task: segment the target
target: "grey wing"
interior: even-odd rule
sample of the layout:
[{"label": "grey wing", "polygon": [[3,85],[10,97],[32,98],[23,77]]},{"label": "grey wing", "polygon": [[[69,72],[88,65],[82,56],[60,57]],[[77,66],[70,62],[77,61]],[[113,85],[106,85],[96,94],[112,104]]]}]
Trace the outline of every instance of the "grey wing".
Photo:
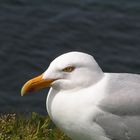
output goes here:
[{"label": "grey wing", "polygon": [[140,140],[140,75],[132,74],[107,74],[109,75],[109,79],[107,87],[106,86],[107,91],[107,95],[101,102],[99,106],[101,110],[102,110],[106,113],[105,114],[97,116],[95,121],[104,129],[109,138],[113,140]]},{"label": "grey wing", "polygon": [[105,132],[106,136],[107,137],[112,140],[140,140],[140,117],[136,116],[120,116],[108,113],[106,113],[101,115],[97,115],[94,121],[102,128],[103,128],[104,132]]}]

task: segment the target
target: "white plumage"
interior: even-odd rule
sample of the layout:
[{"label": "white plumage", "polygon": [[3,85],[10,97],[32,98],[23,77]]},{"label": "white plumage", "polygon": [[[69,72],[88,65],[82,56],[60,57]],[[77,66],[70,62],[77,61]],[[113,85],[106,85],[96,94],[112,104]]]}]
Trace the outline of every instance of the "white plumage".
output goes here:
[{"label": "white plumage", "polygon": [[[74,140],[140,140],[140,132],[139,134],[140,126],[140,85],[139,87],[140,80],[140,76],[135,74],[127,74],[103,73],[101,69],[96,62],[92,56],[84,53],[78,52],[72,52],[61,55],[52,62],[47,70],[42,74],[42,78],[43,82],[51,79],[52,81],[46,84],[42,84],[41,88],[45,87],[44,85],[50,85],[51,87],[46,102],[48,113],[50,117],[56,125],[70,137]],[[30,81],[24,86],[22,90],[22,94],[28,91],[32,91],[36,85],[40,85],[34,82]]]}]

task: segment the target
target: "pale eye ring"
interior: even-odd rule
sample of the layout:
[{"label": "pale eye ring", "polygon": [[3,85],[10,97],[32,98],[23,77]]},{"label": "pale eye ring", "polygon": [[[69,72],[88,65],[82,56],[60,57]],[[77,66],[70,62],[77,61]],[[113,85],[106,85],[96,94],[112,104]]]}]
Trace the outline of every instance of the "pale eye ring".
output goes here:
[{"label": "pale eye ring", "polygon": [[73,66],[69,66],[61,70],[64,72],[70,72],[74,71],[75,67]]}]

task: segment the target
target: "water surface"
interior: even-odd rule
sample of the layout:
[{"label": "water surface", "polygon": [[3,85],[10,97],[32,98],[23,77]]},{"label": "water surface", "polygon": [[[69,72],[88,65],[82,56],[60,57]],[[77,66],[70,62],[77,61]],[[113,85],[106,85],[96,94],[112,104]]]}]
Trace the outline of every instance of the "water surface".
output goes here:
[{"label": "water surface", "polygon": [[118,0],[114,1],[108,0],[107,1],[101,0],[58,0],[48,1],[42,0],[38,1],[32,0],[8,0],[0,2],[0,78],[1,76],[0,85],[0,113],[13,112],[38,112],[44,114],[46,113],[46,98],[48,89],[42,91],[37,94],[34,94],[23,97],[20,96],[20,90],[24,82],[46,70],[52,60],[60,54],[71,51],[81,51],[89,53],[93,55],[103,70],[107,72],[121,72],[140,73],[140,1],[136,0]]}]

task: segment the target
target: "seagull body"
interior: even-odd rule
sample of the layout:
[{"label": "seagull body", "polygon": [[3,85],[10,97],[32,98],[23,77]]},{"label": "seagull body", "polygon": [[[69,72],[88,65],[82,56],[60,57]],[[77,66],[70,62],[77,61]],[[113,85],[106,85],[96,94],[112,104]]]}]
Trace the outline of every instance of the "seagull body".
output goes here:
[{"label": "seagull body", "polygon": [[36,91],[43,88],[50,86],[51,87],[47,97],[46,104],[48,113],[53,122],[64,132],[71,138],[74,140],[140,140],[140,85],[139,87],[140,80],[140,76],[136,74],[120,73],[104,73],[98,65],[92,56],[84,53],[78,52],[71,52],[62,55],[53,60],[50,65],[48,69],[41,75],[29,81],[23,86],[22,91],[22,95],[29,92]]}]

